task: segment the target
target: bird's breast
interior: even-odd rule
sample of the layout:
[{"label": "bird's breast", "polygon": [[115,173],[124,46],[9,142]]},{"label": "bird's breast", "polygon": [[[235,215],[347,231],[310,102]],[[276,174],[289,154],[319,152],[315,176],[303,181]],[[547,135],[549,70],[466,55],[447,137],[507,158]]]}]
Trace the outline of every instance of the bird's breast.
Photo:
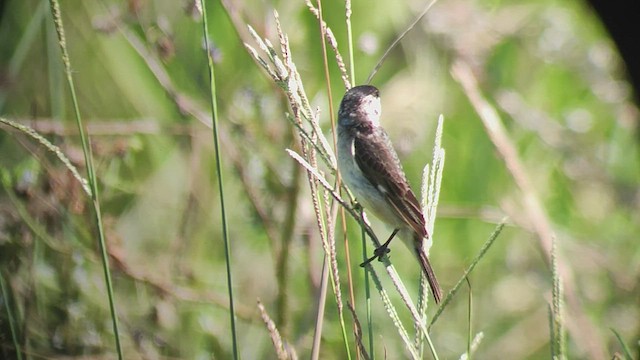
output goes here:
[{"label": "bird's breast", "polygon": [[360,169],[354,157],[354,138],[344,134],[338,137],[338,166],[343,180],[361,205],[368,211],[384,222],[393,227],[405,225],[401,219],[396,215],[391,206],[387,201],[383,192],[375,186],[368,180]]}]

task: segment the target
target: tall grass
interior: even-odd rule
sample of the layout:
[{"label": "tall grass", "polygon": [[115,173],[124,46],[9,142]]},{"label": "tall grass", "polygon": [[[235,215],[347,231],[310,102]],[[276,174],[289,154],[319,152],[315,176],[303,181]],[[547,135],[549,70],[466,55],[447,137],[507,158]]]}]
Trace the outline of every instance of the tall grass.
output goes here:
[{"label": "tall grass", "polygon": [[80,111],[73,78],[71,64],[67,48],[64,28],[62,20],[60,7],[57,0],[50,0],[50,6],[58,38],[58,42],[60,47],[62,60],[71,98],[78,131],[81,140],[84,160],[87,173],[88,182],[91,192],[91,201],[97,229],[98,240],[103,271],[115,341],[115,348],[119,359],[123,359],[123,353],[120,341],[120,335],[112,282],[104,228],[98,192],[98,187],[91,146],[91,142],[85,130]]},{"label": "tall grass", "polygon": [[205,47],[207,59],[209,77],[210,93],[210,100],[212,119],[212,128],[213,134],[216,176],[218,185],[218,195],[220,200],[222,235],[224,243],[226,271],[227,279],[227,288],[229,300],[230,334],[231,332],[233,359],[239,359],[237,336],[236,332],[235,309],[233,294],[233,286],[231,266],[230,244],[228,232],[228,227],[225,202],[225,192],[223,180],[221,148],[219,143],[218,124],[218,112],[215,76],[213,58],[213,51],[211,47],[212,41],[210,41],[207,15],[206,4],[206,0],[200,0],[202,10],[203,36],[205,40]]}]

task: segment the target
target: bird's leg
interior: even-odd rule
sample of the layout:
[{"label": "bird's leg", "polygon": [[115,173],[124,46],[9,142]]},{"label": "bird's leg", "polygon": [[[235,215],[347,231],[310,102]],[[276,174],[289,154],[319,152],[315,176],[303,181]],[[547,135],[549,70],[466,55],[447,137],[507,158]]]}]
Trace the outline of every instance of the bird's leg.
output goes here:
[{"label": "bird's leg", "polygon": [[365,266],[371,262],[375,259],[378,258],[378,260],[382,261],[383,256],[384,256],[391,251],[388,248],[388,246],[391,241],[399,231],[401,229],[397,228],[396,227],[386,242],[374,250],[374,256],[364,261],[360,266],[363,267]]}]

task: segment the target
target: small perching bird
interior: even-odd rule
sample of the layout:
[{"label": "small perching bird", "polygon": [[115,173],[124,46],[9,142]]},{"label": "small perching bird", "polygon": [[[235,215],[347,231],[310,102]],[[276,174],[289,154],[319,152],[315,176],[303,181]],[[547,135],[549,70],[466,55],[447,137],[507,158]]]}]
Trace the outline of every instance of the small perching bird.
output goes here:
[{"label": "small perching bird", "polygon": [[369,85],[355,86],[347,91],[342,100],[338,115],[338,166],[343,179],[360,204],[385,223],[393,227],[394,231],[386,242],[376,249],[373,257],[365,262],[365,264],[387,253],[389,244],[396,234],[414,251],[426,276],[436,303],[442,300],[442,292],[428,258],[423,248],[423,242],[429,238],[424,216],[419,202],[410,187],[397,155],[384,129],[380,125],[381,105],[378,88]]}]

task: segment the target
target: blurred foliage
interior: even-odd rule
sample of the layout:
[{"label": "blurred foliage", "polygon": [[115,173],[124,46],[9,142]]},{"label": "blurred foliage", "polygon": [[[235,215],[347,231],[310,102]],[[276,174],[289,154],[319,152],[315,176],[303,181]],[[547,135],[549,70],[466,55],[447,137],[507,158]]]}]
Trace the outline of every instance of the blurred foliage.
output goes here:
[{"label": "blurred foliage", "polygon": [[[417,190],[423,165],[430,160],[435,121],[441,112],[446,118],[443,144],[447,154],[432,260],[445,291],[455,283],[499,219],[508,214],[512,223],[472,275],[475,331],[485,331],[478,358],[541,358],[549,356],[548,307],[552,277],[522,207],[522,198],[464,94],[448,73],[452,62],[460,58],[471,64],[487,97],[498,107],[553,226],[582,309],[568,309],[568,350],[572,358],[596,358],[622,351],[611,327],[633,348],[640,337],[639,291],[640,253],[640,155],[637,137],[639,115],[615,48],[593,14],[582,2],[540,1],[441,0],[395,50],[372,82],[382,90],[383,121],[403,161],[408,177]],[[130,0],[62,0],[61,4],[81,110],[92,137],[115,285],[115,292],[127,358],[229,358],[230,352],[224,262],[213,164],[211,130],[193,115],[208,113],[208,79],[201,26],[192,1]],[[323,127],[330,130],[328,102],[317,22],[301,1],[221,1],[208,6],[214,44],[226,186],[242,358],[275,358],[275,353],[255,305],[260,297],[281,332],[304,359],[311,347],[322,257],[303,173],[283,150],[296,145],[280,92],[255,65],[242,44],[251,41],[246,23],[277,43],[271,9],[276,9],[293,46],[293,56],[314,106],[321,108]],[[9,286],[9,299],[0,298],[0,358],[14,357],[4,304],[8,299],[18,326],[19,341],[30,358],[90,356],[110,358],[115,353],[93,222],[80,186],[53,156],[21,134],[3,127],[0,133],[0,269]],[[0,20],[0,115],[29,125],[58,145],[80,169],[83,163],[47,0],[8,0]],[[409,24],[426,2],[353,2],[353,18],[357,83],[363,82],[390,42]],[[432,337],[442,358],[452,358],[466,351],[466,296],[459,296],[434,327]],[[373,299],[376,351],[396,359],[405,353],[378,299]],[[321,358],[344,358],[334,303],[328,300]],[[325,2],[323,11],[347,58],[343,2]],[[358,311],[363,311],[363,276],[352,254],[361,254],[358,226],[348,221]],[[402,246],[392,245],[392,261],[407,279],[418,276],[418,266]],[[330,60],[334,108],[344,92],[335,64]],[[575,322],[571,311],[584,312],[594,333]],[[287,289],[278,289],[277,271],[287,278]]]}]

